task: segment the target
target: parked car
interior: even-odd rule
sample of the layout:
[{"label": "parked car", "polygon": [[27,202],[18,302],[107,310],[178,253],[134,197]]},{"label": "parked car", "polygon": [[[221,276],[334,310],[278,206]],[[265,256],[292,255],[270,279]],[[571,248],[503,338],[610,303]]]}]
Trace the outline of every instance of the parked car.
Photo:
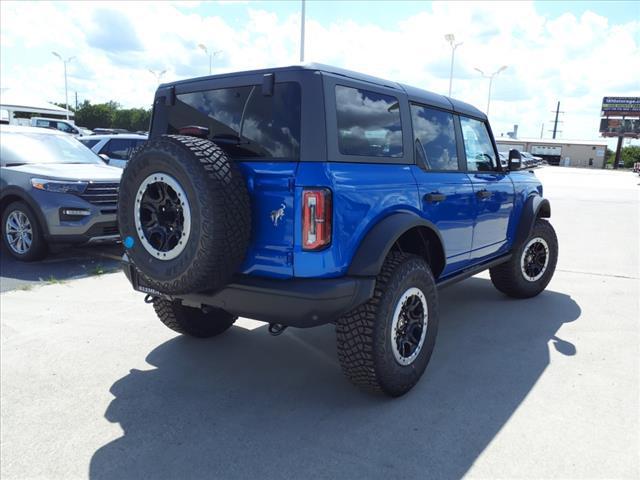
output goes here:
[{"label": "parked car", "polygon": [[92,131],[83,127],[77,126],[70,120],[64,120],[40,117],[31,117],[30,122],[31,126],[35,127],[56,129],[69,134],[80,137],[93,134]]},{"label": "parked car", "polygon": [[0,130],[0,210],[2,221],[2,240],[9,253],[18,260],[31,261],[44,258],[51,243],[89,243],[112,242],[119,239],[116,218],[116,207],[119,183],[122,170],[105,164],[102,159],[79,143],[75,138],[56,130],[7,125],[1,125]]},{"label": "parked car", "polygon": [[535,157],[531,154],[527,152],[520,152],[521,155],[525,166],[528,168],[530,168],[534,167],[538,165],[538,162],[537,157]]},{"label": "parked car", "polygon": [[341,69],[318,64],[220,75],[162,85],[156,92],[150,138],[134,155],[123,173],[117,217],[126,250],[125,271],[134,288],[145,293],[163,324],[180,333],[200,337],[220,335],[241,315],[268,322],[270,334],[280,335],[286,327],[311,327],[328,323],[336,324],[338,358],[347,377],[356,385],[396,397],[409,391],[422,376],[433,350],[438,326],[438,290],[487,269],[496,288],[510,297],[527,298],[542,293],[554,274],[559,244],[549,221],[550,204],[542,195],[542,184],[531,171],[519,170],[521,156],[515,149],[509,153],[507,170],[501,166],[487,115],[469,104],[419,89]]},{"label": "parked car", "polygon": [[80,142],[104,159],[109,165],[121,168],[124,168],[132,153],[148,139],[148,136],[133,134],[115,134],[113,135],[94,135],[85,138],[81,138]]}]

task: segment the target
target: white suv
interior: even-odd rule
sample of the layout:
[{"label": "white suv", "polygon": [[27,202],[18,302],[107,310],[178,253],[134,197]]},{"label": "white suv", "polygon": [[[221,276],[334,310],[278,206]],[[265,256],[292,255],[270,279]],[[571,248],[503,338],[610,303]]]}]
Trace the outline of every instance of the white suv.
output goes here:
[{"label": "white suv", "polygon": [[30,125],[34,127],[47,128],[56,129],[69,134],[80,137],[82,136],[91,135],[91,130],[75,125],[72,120],[67,120],[39,117],[32,117],[30,120]]},{"label": "white suv", "polygon": [[137,134],[116,134],[112,135],[93,135],[81,138],[78,140],[105,160],[109,165],[121,168],[125,167],[134,150],[147,141],[148,136]]}]

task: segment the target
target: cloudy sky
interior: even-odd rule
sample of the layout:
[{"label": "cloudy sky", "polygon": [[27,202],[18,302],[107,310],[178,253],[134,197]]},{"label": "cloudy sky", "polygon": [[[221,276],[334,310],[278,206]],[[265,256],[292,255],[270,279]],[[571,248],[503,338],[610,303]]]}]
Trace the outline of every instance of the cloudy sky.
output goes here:
[{"label": "cloudy sky", "polygon": [[[597,139],[601,99],[607,95],[640,96],[640,2],[449,2],[347,2],[307,0],[306,60],[344,67],[447,94],[451,51],[443,36],[451,32],[462,45],[457,49],[452,95],[486,110],[488,83],[474,68],[490,73],[505,65],[509,67],[494,79],[490,115],[496,137],[518,123],[521,137],[539,137],[542,124],[548,138],[556,102],[561,100],[563,139]],[[114,100],[127,107],[150,106],[157,80],[148,70],[165,71],[163,82],[208,74],[208,57],[197,46],[201,43],[220,53],[214,60],[213,73],[295,64],[299,59],[300,1],[279,2],[214,1],[210,2],[0,2],[0,85],[2,91],[36,95],[50,101],[64,102],[64,80],[61,62],[50,53],[55,50],[65,57],[75,56],[69,66],[70,103],[76,91],[80,101],[87,99],[93,102]]]}]

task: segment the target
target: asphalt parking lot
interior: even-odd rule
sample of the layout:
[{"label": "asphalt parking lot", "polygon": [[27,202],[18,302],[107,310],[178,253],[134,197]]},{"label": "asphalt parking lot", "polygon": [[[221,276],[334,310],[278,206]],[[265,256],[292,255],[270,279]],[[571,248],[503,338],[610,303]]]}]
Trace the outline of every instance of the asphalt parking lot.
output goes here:
[{"label": "asphalt parking lot", "polygon": [[116,243],[102,246],[86,246],[80,247],[64,246],[56,247],[43,261],[32,263],[25,263],[14,260],[3,248],[0,254],[0,292],[4,292],[17,289],[29,289],[42,284],[51,284],[103,273],[115,271],[119,268],[119,259],[122,254],[122,247]]},{"label": "asphalt parking lot", "polygon": [[343,378],[337,362],[332,327],[288,331],[274,339],[262,323],[244,319],[223,336],[205,341],[179,337],[159,323],[141,295],[132,291],[121,272],[1,293],[1,478],[432,478],[640,478],[639,258],[640,178],[629,172],[593,171],[548,167],[538,171],[552,206],[552,221],[559,236],[560,254],[557,273],[546,291],[532,300],[511,300],[496,292],[485,273],[442,291],[440,332],[433,358],[421,382],[407,396],[394,400],[362,394]]}]

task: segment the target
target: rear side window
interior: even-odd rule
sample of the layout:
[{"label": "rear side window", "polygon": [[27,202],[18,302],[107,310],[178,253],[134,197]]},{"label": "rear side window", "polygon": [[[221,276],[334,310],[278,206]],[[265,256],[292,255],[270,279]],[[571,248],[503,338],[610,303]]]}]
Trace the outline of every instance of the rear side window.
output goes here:
[{"label": "rear side window", "polygon": [[467,167],[468,171],[492,171],[496,169],[496,161],[494,149],[486,126],[483,122],[473,119],[461,116],[460,120],[466,155]]},{"label": "rear side window", "polygon": [[174,106],[169,108],[169,133],[177,133],[181,127],[195,125],[204,126],[209,129],[209,138],[220,146],[231,158],[240,159],[262,158],[267,159],[299,160],[300,142],[300,86],[295,82],[275,83],[273,95],[262,95],[261,86],[250,86],[220,89],[182,94],[178,95]]},{"label": "rear side window", "polygon": [[133,146],[133,141],[129,139],[113,139],[108,141],[106,145],[101,149],[100,153],[106,155],[112,159],[124,160],[128,160],[130,156]]},{"label": "rear side window", "polygon": [[80,139],[79,141],[87,147],[91,149],[92,148],[101,140],[93,139]]},{"label": "rear side window", "polygon": [[411,109],[414,137],[415,159],[429,170],[458,170],[458,161],[455,138],[454,118],[452,114],[438,110],[411,104]]},{"label": "rear side window", "polygon": [[395,97],[366,90],[337,85],[335,89],[338,133],[338,145],[341,154],[346,155],[381,157],[403,157],[401,121],[399,103]]}]

